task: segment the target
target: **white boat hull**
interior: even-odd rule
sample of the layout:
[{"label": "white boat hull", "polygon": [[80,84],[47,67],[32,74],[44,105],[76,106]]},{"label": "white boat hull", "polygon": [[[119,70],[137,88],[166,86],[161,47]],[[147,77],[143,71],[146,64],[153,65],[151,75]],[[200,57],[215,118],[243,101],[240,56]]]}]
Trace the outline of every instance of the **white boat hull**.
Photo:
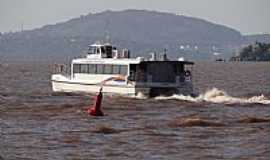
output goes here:
[{"label": "white boat hull", "polygon": [[[192,95],[193,93],[193,88],[192,83],[175,84],[173,83],[169,84],[159,83],[135,83],[133,84],[122,83],[118,84],[107,84],[103,85],[103,92],[109,94],[117,94],[130,96],[143,95],[147,96],[156,95],[168,95],[166,94],[169,90],[169,93],[173,94],[177,94]],[[68,79],[67,77],[60,75],[53,75],[52,78],[52,88],[54,92],[78,92],[91,93],[95,93],[99,92],[101,86],[100,83],[91,83],[81,82],[74,80]]]},{"label": "white boat hull", "polygon": [[[53,91],[58,92],[77,92],[94,93],[99,92],[101,85],[91,84],[78,83],[59,81],[52,81],[52,85]],[[125,95],[135,95],[135,87],[125,86],[117,86],[103,85],[103,92],[106,93],[113,93]]]}]

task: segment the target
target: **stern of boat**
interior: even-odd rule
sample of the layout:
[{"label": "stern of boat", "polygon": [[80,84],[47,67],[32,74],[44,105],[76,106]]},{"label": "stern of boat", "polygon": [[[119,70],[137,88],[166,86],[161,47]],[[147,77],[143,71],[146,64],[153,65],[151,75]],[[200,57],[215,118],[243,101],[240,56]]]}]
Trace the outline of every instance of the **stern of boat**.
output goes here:
[{"label": "stern of boat", "polygon": [[63,86],[62,85],[64,81],[65,83],[69,81],[70,80],[69,77],[65,76],[61,74],[53,74],[51,78],[52,86],[52,90],[55,92],[61,92],[65,91]]}]

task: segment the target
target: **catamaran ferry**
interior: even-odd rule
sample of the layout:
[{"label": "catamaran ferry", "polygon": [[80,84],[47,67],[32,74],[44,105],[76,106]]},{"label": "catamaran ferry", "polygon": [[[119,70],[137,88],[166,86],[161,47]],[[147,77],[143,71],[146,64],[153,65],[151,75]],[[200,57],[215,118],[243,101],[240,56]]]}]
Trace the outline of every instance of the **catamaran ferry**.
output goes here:
[{"label": "catamaran ferry", "polygon": [[[53,91],[58,92],[81,92],[94,93],[98,92],[102,85],[103,88],[103,93],[119,94],[124,95],[135,96],[139,94],[152,97],[163,95],[181,94],[188,95],[193,94],[192,76],[190,71],[186,68],[192,68],[193,62],[184,61],[183,59],[172,61],[167,59],[166,54],[158,57],[155,53],[151,53],[151,58],[147,59],[143,57],[131,58],[129,50],[125,49],[121,52],[120,52],[110,44],[94,44],[89,46],[87,54],[84,58],[77,58],[72,60],[70,68],[70,72],[68,75],[61,73],[54,73],[51,78]],[[63,68],[59,69],[63,71]]]}]

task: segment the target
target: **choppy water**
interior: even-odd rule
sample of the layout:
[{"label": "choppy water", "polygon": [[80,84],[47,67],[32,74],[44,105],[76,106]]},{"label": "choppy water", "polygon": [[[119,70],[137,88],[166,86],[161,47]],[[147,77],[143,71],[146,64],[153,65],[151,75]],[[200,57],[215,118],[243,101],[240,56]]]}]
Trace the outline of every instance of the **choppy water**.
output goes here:
[{"label": "choppy water", "polygon": [[99,118],[88,116],[85,112],[86,108],[93,102],[91,96],[70,94],[55,94],[51,92],[50,83],[51,65],[45,62],[39,63],[14,63],[0,65],[0,156],[6,160],[50,159],[57,160],[68,159],[72,160],[83,159],[216,159],[263,159],[268,160],[270,156],[270,63],[230,63],[198,62],[194,67],[194,84],[200,96],[195,98],[176,95],[169,97],[158,97],[154,99],[127,98],[106,96],[103,102],[103,106],[106,116]]}]

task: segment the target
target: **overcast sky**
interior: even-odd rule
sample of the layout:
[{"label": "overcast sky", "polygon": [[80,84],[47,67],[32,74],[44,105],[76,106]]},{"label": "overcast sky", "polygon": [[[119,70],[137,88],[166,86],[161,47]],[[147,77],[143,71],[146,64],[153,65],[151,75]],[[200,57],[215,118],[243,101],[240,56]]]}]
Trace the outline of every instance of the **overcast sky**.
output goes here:
[{"label": "overcast sky", "polygon": [[0,0],[0,32],[4,32],[20,30],[23,23],[23,29],[30,29],[40,27],[46,24],[53,24],[67,20],[81,15],[85,15],[91,12],[100,12],[106,10],[142,9],[146,9],[181,14],[205,19],[209,21],[225,25],[238,30],[244,34],[265,33],[270,33],[270,0]]}]

